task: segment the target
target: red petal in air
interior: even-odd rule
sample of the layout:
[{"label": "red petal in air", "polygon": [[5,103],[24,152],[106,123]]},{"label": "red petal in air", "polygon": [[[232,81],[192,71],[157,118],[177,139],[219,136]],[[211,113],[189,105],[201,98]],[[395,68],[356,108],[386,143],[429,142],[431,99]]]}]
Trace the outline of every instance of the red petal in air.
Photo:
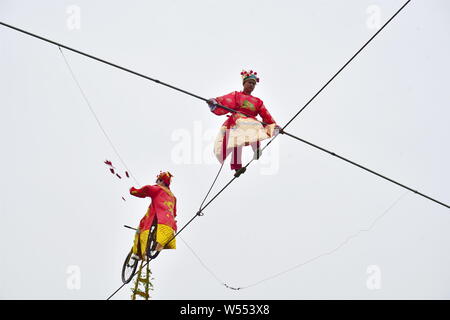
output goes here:
[{"label": "red petal in air", "polygon": [[121,198],[123,199],[121,200],[126,201],[124,197]]},{"label": "red petal in air", "polygon": [[111,173],[114,174],[115,174],[115,172],[113,168],[110,168]]},{"label": "red petal in air", "polygon": [[128,179],[130,177],[128,172],[126,170],[125,173]]},{"label": "red petal in air", "polygon": [[109,166],[112,166],[112,162],[108,160],[105,160],[104,163]]},{"label": "red petal in air", "polygon": [[120,180],[121,178],[121,176],[120,175],[116,173],[116,175]]}]

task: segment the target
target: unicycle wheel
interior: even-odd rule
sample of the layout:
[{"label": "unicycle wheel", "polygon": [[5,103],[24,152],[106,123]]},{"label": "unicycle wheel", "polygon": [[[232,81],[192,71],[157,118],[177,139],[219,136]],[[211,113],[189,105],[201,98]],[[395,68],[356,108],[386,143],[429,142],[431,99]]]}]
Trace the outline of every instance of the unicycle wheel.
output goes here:
[{"label": "unicycle wheel", "polygon": [[156,251],[157,244],[156,240],[157,228],[157,222],[156,217],[155,217],[149,231],[149,237],[147,243],[147,255],[149,259],[155,259],[158,255],[160,251]]},{"label": "unicycle wheel", "polygon": [[138,264],[139,260],[131,258],[132,254],[132,251],[130,251],[125,260],[122,269],[122,280],[124,284],[129,283],[132,279],[136,271]]}]

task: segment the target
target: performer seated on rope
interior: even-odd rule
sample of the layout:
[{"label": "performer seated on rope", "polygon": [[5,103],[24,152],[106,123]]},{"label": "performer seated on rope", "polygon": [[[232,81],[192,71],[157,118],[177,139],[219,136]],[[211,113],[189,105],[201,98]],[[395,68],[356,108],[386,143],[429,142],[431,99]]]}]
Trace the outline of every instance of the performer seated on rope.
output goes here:
[{"label": "performer seated on rope", "polygon": [[[142,198],[149,197],[152,199],[151,203],[145,215],[141,220],[137,231],[135,235],[132,258],[138,260],[147,258],[146,253],[147,243],[149,235],[149,231],[155,218],[157,219],[157,228],[156,239],[157,245],[156,250],[160,251],[163,249],[176,249],[176,239],[173,237],[177,231],[176,216],[176,199],[170,189],[171,180],[173,176],[170,172],[162,172],[157,176],[156,185],[147,185],[139,189],[131,188],[130,193],[131,195]],[[167,243],[170,239],[171,241]]]},{"label": "performer seated on rope", "polygon": [[[214,152],[220,163],[223,163],[230,153],[232,153],[231,165],[231,169],[236,171],[235,176],[237,177],[245,171],[245,167],[242,166],[242,147],[250,145],[253,147],[255,161],[261,156],[260,141],[267,139],[279,133],[280,128],[270,114],[264,105],[262,100],[251,95],[251,94],[259,80],[256,72],[250,71],[241,71],[243,83],[243,91],[240,92],[236,91],[223,96],[208,100],[208,104],[211,111],[217,115],[222,115],[232,112],[216,105],[218,104],[230,108],[239,112],[228,115],[228,119],[224,122],[215,141]],[[263,124],[256,119],[257,114],[261,116]]]}]

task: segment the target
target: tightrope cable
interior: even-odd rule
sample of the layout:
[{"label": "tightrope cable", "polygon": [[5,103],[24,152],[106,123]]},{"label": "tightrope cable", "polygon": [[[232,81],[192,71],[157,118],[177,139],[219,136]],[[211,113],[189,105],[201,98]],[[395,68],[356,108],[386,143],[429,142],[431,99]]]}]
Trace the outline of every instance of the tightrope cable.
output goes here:
[{"label": "tightrope cable", "polygon": [[324,148],[314,144],[310,142],[288,133],[284,133],[287,135],[295,139],[315,148],[319,150],[327,153],[342,160],[355,166],[377,176],[399,186],[412,192],[434,202],[445,207],[450,208],[450,206],[447,204],[435,199],[401,183],[383,175],[368,168],[355,162],[337,154]]},{"label": "tightrope cable", "polygon": [[333,81],[358,54],[385,28],[409,3],[412,0],[407,0],[403,5],[390,19],[386,21],[384,25],[361,47],[339,70],[334,74],[316,94],[297,112],[286,124],[283,128],[283,130],[310,104],[332,81]]}]

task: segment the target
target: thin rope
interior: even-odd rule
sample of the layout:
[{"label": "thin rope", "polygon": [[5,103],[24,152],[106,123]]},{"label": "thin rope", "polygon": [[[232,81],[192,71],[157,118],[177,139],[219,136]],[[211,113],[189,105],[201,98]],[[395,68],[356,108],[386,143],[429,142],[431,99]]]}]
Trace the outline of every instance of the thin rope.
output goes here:
[{"label": "thin rope", "polygon": [[[309,264],[323,257],[331,255],[335,253],[350,242],[350,240],[354,239],[358,237],[363,233],[371,231],[379,221],[389,213],[408,193],[408,191],[406,191],[400,196],[392,203],[379,215],[373,220],[369,227],[358,230],[357,232],[347,237],[336,247],[328,251],[307,260],[306,261],[289,268],[283,271],[274,274],[261,280],[245,286],[234,287],[223,281],[208,267],[196,253],[191,250],[194,255],[205,269],[215,278],[217,282],[231,290],[241,290],[256,286],[268,281],[272,280],[285,274],[293,271],[301,267]],[[186,246],[191,249],[189,245],[185,242]]]},{"label": "thin rope", "polygon": [[199,208],[199,215],[203,216],[203,211],[202,213],[201,209],[204,203],[209,195],[217,180],[220,174],[224,164],[224,161],[223,161],[217,173],[215,178],[208,191],[201,204]]},{"label": "thin rope", "polygon": [[58,47],[60,52],[69,71],[80,92],[88,107],[91,113],[95,119],[98,125],[109,144],[112,149],[124,167],[138,185],[140,185],[139,183],[127,166],[124,160],[123,160],[108,134],[101,123],[95,111],[80,84],[64,53],[59,45]]},{"label": "thin rope", "polygon": [[301,267],[309,264],[323,257],[331,255],[335,253],[350,242],[350,240],[357,238],[362,233],[371,231],[379,221],[399,203],[408,193],[406,190],[401,196],[396,199],[393,203],[378,216],[374,220],[367,228],[361,229],[355,233],[345,238],[338,246],[333,249],[316,256],[307,260],[306,261],[289,268],[281,272],[279,272],[263,279],[253,283],[246,286],[238,287],[230,287],[234,290],[241,290],[256,286],[270,280],[274,279]]},{"label": "thin rope", "polygon": [[[125,162],[121,156],[101,123],[90,102],[80,84],[75,74],[63,52],[60,47],[58,47],[62,55],[66,65],[69,70],[72,77],[79,89],[85,101],[88,106],[91,113],[94,117],[99,127],[103,133],[109,144],[117,156],[120,160],[122,164],[127,171],[133,178],[138,186],[140,184],[128,168]],[[192,253],[205,268],[211,274],[217,279],[218,279],[212,271],[208,268],[206,266],[188,243],[180,237],[180,238],[185,244]],[[211,186],[200,207],[201,208],[206,199],[213,187],[223,167],[223,162]],[[118,292],[125,284],[124,284],[110,296],[107,300],[108,300]],[[130,229],[136,230],[137,229],[128,226],[124,226]],[[137,272],[131,276],[133,277],[139,272]],[[143,266],[147,266],[148,262]]]},{"label": "thin rope", "polygon": [[207,270],[210,275],[219,283],[223,285],[227,285],[208,267],[196,253],[188,244],[187,242],[180,237],[180,238],[186,246],[197,259],[202,266],[203,266],[205,270]]},{"label": "thin rope", "polygon": [[[127,171],[133,178],[138,186],[140,184],[128,168],[125,162],[120,155],[106,131],[100,121],[82,88],[64,54],[60,47],[58,46],[59,50],[63,57],[65,63],[70,72],[71,75],[83,97],[85,101],[88,106],[91,113],[94,117],[98,125],[114,152],[121,162],[124,167]],[[115,292],[110,295],[107,299],[108,301],[112,297],[121,289],[127,284],[123,283]],[[138,271],[133,273],[131,279],[140,272]],[[147,265],[151,259],[149,259],[144,266],[140,265],[143,267],[147,266]],[[134,229],[134,228],[127,226],[127,228]]]}]

